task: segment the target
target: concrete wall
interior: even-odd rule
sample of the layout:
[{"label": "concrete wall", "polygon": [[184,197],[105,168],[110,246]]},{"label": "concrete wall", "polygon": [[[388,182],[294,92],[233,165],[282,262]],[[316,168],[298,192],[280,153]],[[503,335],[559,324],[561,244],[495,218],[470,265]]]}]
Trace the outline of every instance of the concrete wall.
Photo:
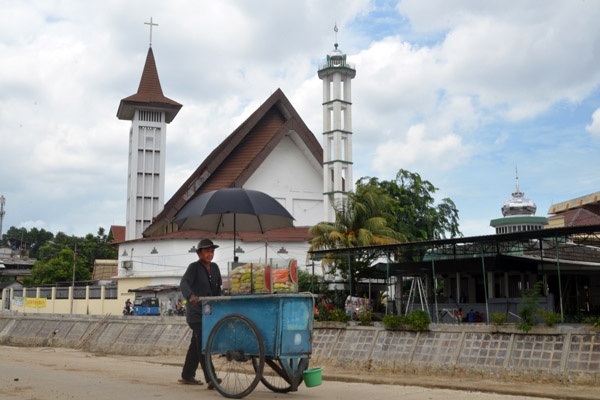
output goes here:
[{"label": "concrete wall", "polygon": [[[530,334],[525,334],[510,327],[502,328],[482,324],[432,325],[430,332],[388,331],[379,327],[364,327],[341,324],[314,323],[312,365],[357,369],[357,374],[364,370],[397,373],[436,374],[504,379],[546,381],[600,385],[600,334],[588,327],[562,327],[558,329],[535,327]],[[0,345],[27,346],[50,346],[74,348],[92,352],[131,355],[184,355],[192,335],[183,317],[145,317],[46,315],[17,315],[3,312],[0,316]]]}]

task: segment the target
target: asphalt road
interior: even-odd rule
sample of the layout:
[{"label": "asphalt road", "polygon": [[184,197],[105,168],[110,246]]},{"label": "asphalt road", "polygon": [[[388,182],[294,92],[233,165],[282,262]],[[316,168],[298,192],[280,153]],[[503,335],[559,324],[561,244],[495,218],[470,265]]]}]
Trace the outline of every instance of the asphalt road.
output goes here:
[{"label": "asphalt road", "polygon": [[[0,346],[0,399],[48,400],[53,399],[116,399],[140,400],[159,399],[196,400],[200,397],[204,399],[224,399],[218,392],[208,390],[207,385],[199,386],[184,385],[177,383],[181,370],[182,358],[178,363],[174,357],[148,357],[102,356],[65,348],[27,348]],[[519,400],[552,398],[536,396],[522,396],[474,391],[380,383],[354,382],[326,379],[320,386],[309,388],[302,385],[297,392],[285,394],[273,393],[260,384],[246,399],[263,399],[356,400],[374,399],[381,400],[395,399],[424,400],[470,399],[479,400]]]}]

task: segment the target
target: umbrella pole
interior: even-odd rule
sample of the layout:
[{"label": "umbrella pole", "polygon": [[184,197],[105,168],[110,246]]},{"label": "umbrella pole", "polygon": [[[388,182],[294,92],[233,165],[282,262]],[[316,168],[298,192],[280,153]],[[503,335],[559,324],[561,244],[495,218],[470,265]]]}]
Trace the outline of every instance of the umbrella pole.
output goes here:
[{"label": "umbrella pole", "polygon": [[233,251],[234,255],[233,260],[236,264],[238,261],[238,257],[236,254],[236,215],[234,212],[233,217],[233,231],[234,235],[233,242]]}]

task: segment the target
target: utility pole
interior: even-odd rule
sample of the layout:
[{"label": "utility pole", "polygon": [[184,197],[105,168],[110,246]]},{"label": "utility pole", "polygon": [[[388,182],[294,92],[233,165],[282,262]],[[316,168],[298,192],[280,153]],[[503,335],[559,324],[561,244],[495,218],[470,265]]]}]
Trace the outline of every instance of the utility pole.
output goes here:
[{"label": "utility pole", "polygon": [[73,314],[74,297],[75,293],[74,294],[75,284],[75,280],[76,264],[77,244],[75,242],[73,254],[72,275],[71,295],[70,308],[70,314]]},{"label": "utility pole", "polygon": [[2,226],[3,228],[3,220],[5,213],[4,209],[5,203],[5,197],[2,195],[0,195],[0,239],[1,241],[3,231]]}]

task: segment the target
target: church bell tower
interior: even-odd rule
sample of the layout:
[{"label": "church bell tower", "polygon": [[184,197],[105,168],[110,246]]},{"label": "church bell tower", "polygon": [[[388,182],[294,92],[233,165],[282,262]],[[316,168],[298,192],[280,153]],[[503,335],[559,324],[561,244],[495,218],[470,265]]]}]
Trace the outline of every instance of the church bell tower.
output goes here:
[{"label": "church bell tower", "polygon": [[165,172],[166,156],[166,125],[172,121],[180,110],[182,105],[164,96],[161,88],[152,47],[152,27],[158,25],[153,23],[151,18],[150,23],[144,23],[150,26],[150,44],[137,93],[121,100],[117,114],[118,119],[132,121],[129,136],[128,181],[127,192],[126,227],[126,240],[141,238],[144,230],[149,226],[153,219],[164,207]]}]

